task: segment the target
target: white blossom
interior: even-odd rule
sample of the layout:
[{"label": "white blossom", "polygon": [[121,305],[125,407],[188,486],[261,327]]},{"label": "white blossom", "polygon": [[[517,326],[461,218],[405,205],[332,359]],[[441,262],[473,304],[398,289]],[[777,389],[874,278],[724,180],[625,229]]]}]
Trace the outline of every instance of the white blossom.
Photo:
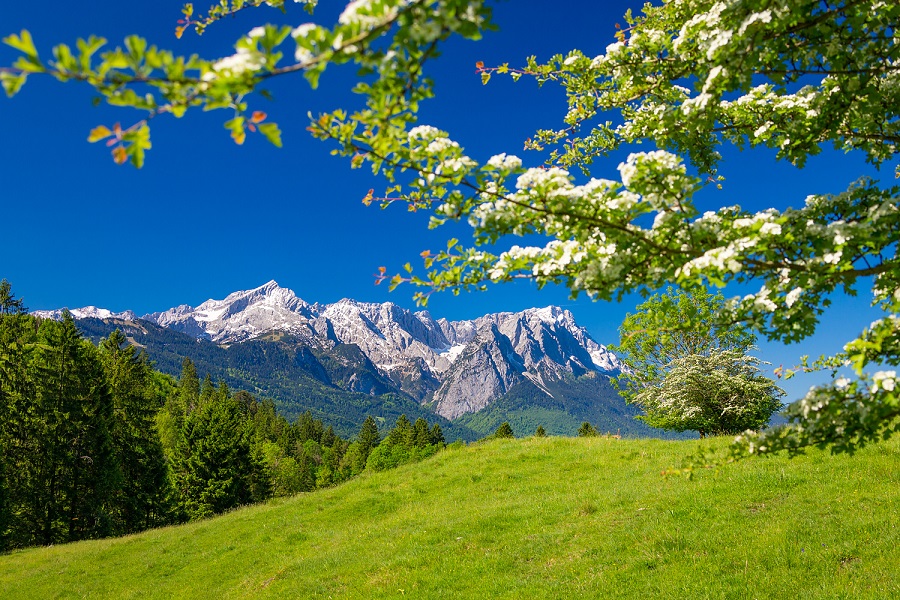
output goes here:
[{"label": "white blossom", "polygon": [[260,52],[242,47],[239,47],[234,55],[223,58],[213,63],[211,67],[212,71],[204,74],[202,78],[205,81],[211,81],[220,75],[231,76],[239,76],[246,72],[251,72],[260,70],[265,64],[265,60],[263,56]]},{"label": "white blossom", "polygon": [[606,57],[610,57],[616,54],[620,51],[625,48],[625,44],[622,42],[615,42],[608,45],[605,50]]},{"label": "white blossom", "polygon": [[300,38],[304,38],[308,36],[311,31],[315,30],[318,26],[314,23],[308,23],[310,22],[299,25],[291,31],[291,37],[295,39],[299,37]]},{"label": "white blossom", "polygon": [[885,391],[890,392],[894,391],[896,384],[896,371],[890,370],[892,371],[878,371],[872,376],[873,382],[871,390],[872,393],[876,393],[879,388]]},{"label": "white blossom", "polygon": [[770,23],[772,19],[772,14],[770,10],[765,10],[761,12],[752,14],[743,21],[738,31],[738,35],[743,35],[749,27],[755,23]]},{"label": "white blossom", "polygon": [[412,141],[420,139],[431,138],[442,133],[436,128],[429,125],[420,125],[411,129],[408,133],[408,137],[409,141]]},{"label": "white blossom", "polygon": [[542,186],[550,186],[557,187],[567,185],[571,185],[568,179],[569,171],[556,167],[552,167],[548,169],[538,168],[530,168],[517,178],[516,188],[520,190],[526,190]]},{"label": "white blossom", "polygon": [[377,2],[373,0],[352,0],[345,8],[339,17],[338,22],[343,25],[359,24],[365,27],[376,27],[393,19],[397,16],[399,8],[408,4],[409,0],[400,0],[393,7],[390,2]]},{"label": "white blossom", "polygon": [[796,302],[804,291],[802,287],[797,287],[792,290],[786,295],[785,299],[785,303],[788,308],[792,307]]},{"label": "white blossom", "polygon": [[453,141],[446,137],[441,136],[435,138],[426,146],[425,151],[428,154],[432,155],[440,153],[450,148],[458,148],[459,146],[458,142]]},{"label": "white blossom", "polygon": [[763,224],[759,231],[760,235],[779,235],[782,233],[782,229],[781,225],[777,223],[768,222]]},{"label": "white blossom", "polygon": [[487,165],[498,170],[507,170],[511,171],[520,168],[522,165],[522,160],[518,157],[514,155],[507,155],[506,153],[502,153],[493,156],[488,160]]}]

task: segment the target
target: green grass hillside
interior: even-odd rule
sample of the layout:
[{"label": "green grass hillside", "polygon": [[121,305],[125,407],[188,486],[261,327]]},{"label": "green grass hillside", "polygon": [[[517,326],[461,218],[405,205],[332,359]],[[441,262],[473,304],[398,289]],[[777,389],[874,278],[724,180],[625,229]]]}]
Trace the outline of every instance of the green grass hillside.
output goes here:
[{"label": "green grass hillside", "polygon": [[742,461],[718,471],[703,471],[694,479],[661,476],[661,470],[677,465],[702,442],[589,438],[500,440],[443,452],[425,462],[362,477],[342,486],[236,511],[207,521],[122,538],[29,550],[0,557],[0,598],[120,598],[621,598],[897,598],[900,592],[900,440],[873,446],[851,457],[815,452],[797,459],[775,458]]}]

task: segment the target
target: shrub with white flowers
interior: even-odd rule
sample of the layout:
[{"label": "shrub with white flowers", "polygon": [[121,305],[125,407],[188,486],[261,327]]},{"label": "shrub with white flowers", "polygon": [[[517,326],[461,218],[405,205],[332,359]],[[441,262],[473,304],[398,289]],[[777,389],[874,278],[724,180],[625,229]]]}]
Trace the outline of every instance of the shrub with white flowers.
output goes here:
[{"label": "shrub with white flowers", "polygon": [[669,289],[665,294],[654,295],[638,306],[636,312],[628,314],[619,329],[620,343],[612,348],[626,367],[614,382],[627,402],[638,405],[645,413],[640,418],[652,426],[677,431],[697,431],[701,436],[743,433],[747,429],[757,430],[766,425],[771,417],[781,406],[779,399],[785,393],[759,371],[759,360],[747,354],[753,347],[755,336],[747,330],[721,322],[720,317],[726,301],[721,294],[712,294],[702,288],[692,290]]}]

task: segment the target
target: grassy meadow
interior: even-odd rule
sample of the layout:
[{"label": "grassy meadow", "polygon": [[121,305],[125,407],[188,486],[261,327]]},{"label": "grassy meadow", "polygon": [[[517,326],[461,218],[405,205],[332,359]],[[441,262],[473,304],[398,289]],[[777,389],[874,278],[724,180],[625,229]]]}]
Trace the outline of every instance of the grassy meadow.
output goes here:
[{"label": "grassy meadow", "polygon": [[900,439],[875,445],[851,457],[813,451],[802,457],[746,460],[717,470],[703,470],[693,479],[662,474],[700,446],[724,448],[728,440],[676,441],[554,437],[496,441],[448,450],[423,462],[380,473],[371,473],[341,486],[243,509],[209,520],[121,538],[26,550],[0,557],[0,597],[5,598],[601,598],[897,598],[900,592]]}]

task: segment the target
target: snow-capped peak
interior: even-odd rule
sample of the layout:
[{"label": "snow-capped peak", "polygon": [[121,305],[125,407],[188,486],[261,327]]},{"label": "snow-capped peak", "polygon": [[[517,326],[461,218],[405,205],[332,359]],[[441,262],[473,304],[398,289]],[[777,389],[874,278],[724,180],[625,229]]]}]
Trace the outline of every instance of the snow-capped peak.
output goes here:
[{"label": "snow-capped peak", "polygon": [[261,286],[248,290],[233,292],[221,300],[209,299],[195,308],[184,305],[163,312],[150,314],[143,317],[160,325],[219,342],[231,342],[245,340],[271,331],[280,330],[300,334],[308,334],[312,331],[307,321],[315,317],[312,306],[296,296],[292,290],[280,286],[273,280]]},{"label": "snow-capped peak", "polygon": [[[95,306],[86,306],[86,307],[71,309],[69,311],[74,319],[86,319],[90,318],[103,319],[107,319],[111,318],[131,321],[137,318],[135,314],[129,310],[121,312],[114,312],[105,308],[99,308]],[[57,320],[62,319],[63,312],[69,309],[64,309],[44,310],[37,310],[32,312],[35,316]]]}]

